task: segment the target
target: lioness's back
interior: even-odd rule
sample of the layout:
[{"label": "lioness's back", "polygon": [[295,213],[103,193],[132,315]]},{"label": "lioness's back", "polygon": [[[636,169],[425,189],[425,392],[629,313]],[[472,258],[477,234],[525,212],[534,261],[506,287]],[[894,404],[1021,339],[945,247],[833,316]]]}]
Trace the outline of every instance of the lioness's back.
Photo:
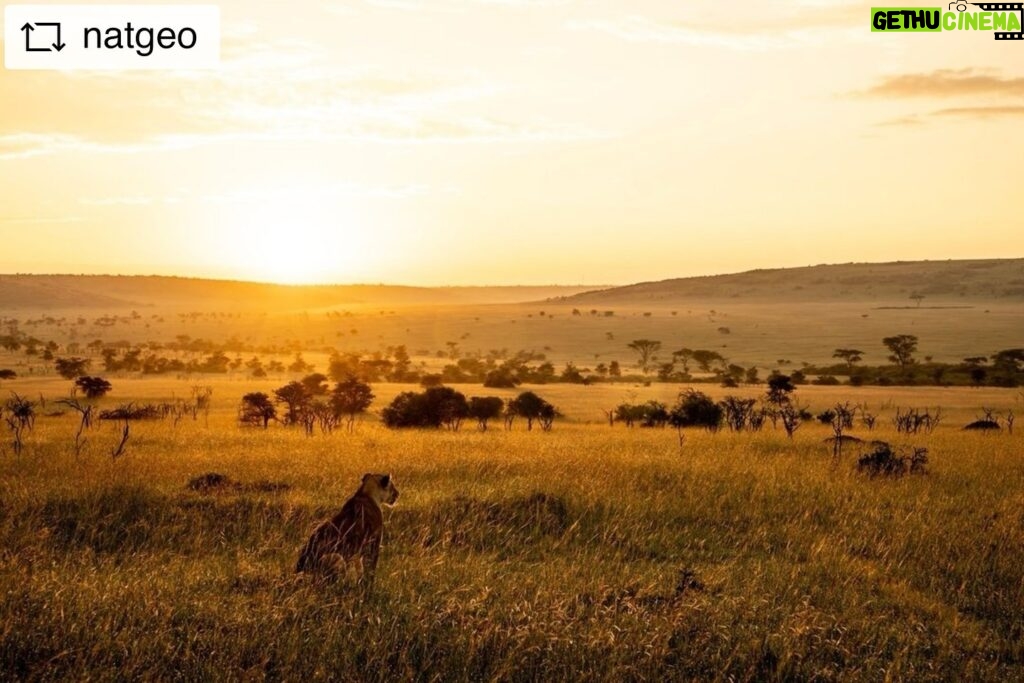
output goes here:
[{"label": "lioness's back", "polygon": [[383,532],[383,517],[380,504],[392,505],[397,500],[398,492],[389,475],[374,475],[368,474],[363,477],[361,486],[336,515],[316,528],[303,549],[296,565],[296,572],[334,573],[339,565],[359,558],[365,577],[371,579],[376,565]]}]

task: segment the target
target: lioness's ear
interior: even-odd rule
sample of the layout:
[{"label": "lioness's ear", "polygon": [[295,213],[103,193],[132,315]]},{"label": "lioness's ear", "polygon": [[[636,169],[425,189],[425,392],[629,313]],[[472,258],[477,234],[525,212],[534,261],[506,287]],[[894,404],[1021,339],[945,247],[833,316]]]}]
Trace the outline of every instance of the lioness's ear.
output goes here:
[{"label": "lioness's ear", "polygon": [[386,474],[388,475],[385,475],[381,478],[380,483],[383,488],[387,488],[389,486],[390,482],[391,474]]},{"label": "lioness's ear", "polygon": [[366,483],[368,479],[372,477],[373,475],[369,473],[363,475],[362,479],[362,483]]}]

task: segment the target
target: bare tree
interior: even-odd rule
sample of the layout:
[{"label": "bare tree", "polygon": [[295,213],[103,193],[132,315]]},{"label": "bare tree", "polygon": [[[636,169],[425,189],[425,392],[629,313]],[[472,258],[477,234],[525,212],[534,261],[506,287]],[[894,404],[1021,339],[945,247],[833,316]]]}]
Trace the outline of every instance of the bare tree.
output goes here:
[{"label": "bare tree", "polygon": [[66,406],[78,412],[80,416],[80,423],[75,436],[74,445],[75,457],[79,456],[87,441],[83,436],[86,429],[92,426],[94,405],[83,405],[76,399],[60,399],[58,403]]},{"label": "bare tree", "polygon": [[116,459],[124,454],[124,450],[130,435],[130,424],[128,419],[125,418],[120,439],[118,443],[111,451],[112,459]]}]

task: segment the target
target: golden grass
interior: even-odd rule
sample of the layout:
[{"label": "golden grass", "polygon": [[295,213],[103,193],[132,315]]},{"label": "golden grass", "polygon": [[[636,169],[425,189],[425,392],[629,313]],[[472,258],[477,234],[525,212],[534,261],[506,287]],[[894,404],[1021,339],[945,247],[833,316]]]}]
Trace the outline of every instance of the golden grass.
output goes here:
[{"label": "golden grass", "polygon": [[[1000,390],[801,388],[797,394],[817,410],[844,396],[876,407],[942,405],[949,418],[931,435],[897,438],[887,420],[871,436],[930,448],[930,475],[870,480],[855,473],[852,452],[835,465],[824,443],[828,430],[808,423],[791,442],[780,432],[742,434],[690,432],[681,450],[674,431],[603,426],[601,409],[623,398],[667,397],[679,387],[539,387],[568,417],[550,433],[515,431],[392,432],[367,419],[353,432],[307,438],[297,429],[248,430],[234,426],[236,401],[253,383],[220,381],[209,419],[134,424],[125,456],[113,462],[114,425],[91,429],[83,455],[73,456],[74,415],[40,418],[23,454],[0,457],[0,679],[568,680],[737,679],[908,680],[1011,680],[1022,676],[1024,603],[1024,463],[1020,436],[970,434],[958,430],[980,405],[1021,409],[1015,393]],[[320,588],[293,577],[295,557],[313,524],[340,506],[366,471],[391,471],[402,493],[399,505],[387,514],[388,531],[374,592],[365,596],[348,584]],[[281,494],[240,491],[204,495],[185,490],[188,479],[214,470],[247,484],[263,480],[290,484]],[[162,380],[119,380],[117,401],[187,396],[188,383]],[[56,396],[57,384],[23,382],[18,391]],[[702,587],[675,590],[682,569],[691,570]],[[377,406],[403,387],[380,386]]]}]

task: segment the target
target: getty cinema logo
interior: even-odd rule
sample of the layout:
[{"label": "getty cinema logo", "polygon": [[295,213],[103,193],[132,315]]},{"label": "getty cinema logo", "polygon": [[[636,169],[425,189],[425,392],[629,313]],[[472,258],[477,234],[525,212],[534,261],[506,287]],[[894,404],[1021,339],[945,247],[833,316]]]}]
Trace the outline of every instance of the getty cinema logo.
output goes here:
[{"label": "getty cinema logo", "polygon": [[1024,3],[984,3],[950,2],[946,11],[939,7],[910,8],[872,7],[872,32],[930,32],[953,31],[993,31],[995,40],[1014,40],[1024,42],[1022,27],[1024,23]]}]

